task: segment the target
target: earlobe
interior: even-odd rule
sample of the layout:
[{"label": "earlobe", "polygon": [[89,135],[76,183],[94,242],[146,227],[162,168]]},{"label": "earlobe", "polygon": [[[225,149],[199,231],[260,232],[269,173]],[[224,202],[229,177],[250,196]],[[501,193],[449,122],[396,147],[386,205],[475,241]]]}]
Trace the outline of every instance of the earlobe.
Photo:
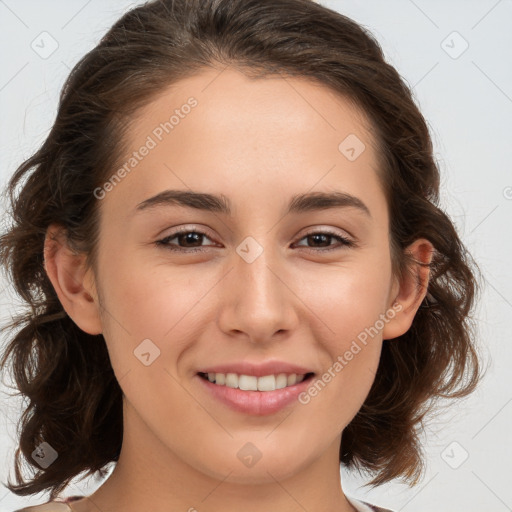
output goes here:
[{"label": "earlobe", "polygon": [[412,262],[409,267],[398,286],[398,293],[392,298],[394,314],[393,318],[386,324],[383,330],[383,339],[391,339],[399,337],[409,330],[411,326],[418,309],[427,293],[430,274],[430,264],[432,260],[434,252],[434,248],[430,241],[423,239],[418,239],[405,250],[412,256]]},{"label": "earlobe", "polygon": [[68,244],[64,227],[53,224],[47,228],[44,246],[44,268],[65,311],[80,329],[90,334],[102,334],[102,327],[99,312],[99,305],[95,289],[91,289],[91,284],[88,279],[89,275],[85,266],[85,254],[75,252]]}]

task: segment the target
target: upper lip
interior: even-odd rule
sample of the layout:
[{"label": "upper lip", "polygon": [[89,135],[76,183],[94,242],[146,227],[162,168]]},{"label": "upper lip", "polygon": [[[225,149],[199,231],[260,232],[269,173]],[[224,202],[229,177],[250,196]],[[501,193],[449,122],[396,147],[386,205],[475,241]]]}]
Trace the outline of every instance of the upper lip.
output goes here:
[{"label": "upper lip", "polygon": [[248,361],[244,361],[214,365],[200,369],[198,373],[233,373],[259,377],[274,374],[278,374],[282,373],[304,375],[309,373],[313,373],[313,371],[303,366],[278,360],[273,360],[260,363],[255,363]]}]

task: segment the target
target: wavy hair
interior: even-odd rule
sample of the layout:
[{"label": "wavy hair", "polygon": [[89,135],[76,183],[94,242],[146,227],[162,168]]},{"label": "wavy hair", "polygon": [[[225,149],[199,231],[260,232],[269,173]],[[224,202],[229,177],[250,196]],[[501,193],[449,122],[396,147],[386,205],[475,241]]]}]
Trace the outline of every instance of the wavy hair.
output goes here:
[{"label": "wavy hair", "polygon": [[[386,62],[381,47],[370,32],[342,14],[309,0],[152,0],[126,13],[113,25],[96,46],[74,66],[61,91],[57,115],[49,134],[38,150],[17,168],[7,186],[11,223],[0,236],[0,259],[14,288],[28,308],[3,329],[10,332],[0,366],[8,367],[26,404],[18,424],[19,445],[14,458],[16,482],[6,486],[18,496],[50,490],[50,499],[57,497],[73,477],[85,471],[88,477],[118,459],[123,438],[122,391],[113,372],[103,335],[85,334],[66,314],[44,269],[43,248],[47,227],[54,222],[64,227],[71,247],[86,254],[88,267],[96,268],[100,204],[93,191],[108,179],[123,153],[123,141],[134,115],[169,85],[209,67],[233,66],[254,77],[282,75],[310,78],[355,103],[371,123],[380,162],[379,175],[388,203],[390,244],[394,275],[400,276],[410,268],[406,247],[419,237],[427,238],[435,247],[427,293],[408,331],[397,339],[384,341],[376,378],[361,409],[343,431],[339,461],[348,469],[362,469],[374,475],[369,485],[376,486],[398,477],[415,486],[425,470],[419,435],[424,419],[439,398],[464,397],[473,391],[482,377],[472,310],[479,289],[478,268],[461,241],[452,222],[439,206],[440,177],[427,124],[415,103],[412,92],[394,67]],[[31,453],[44,441],[58,452],[58,458],[45,469],[36,463]],[[24,460],[35,474],[25,480],[20,468]]]}]

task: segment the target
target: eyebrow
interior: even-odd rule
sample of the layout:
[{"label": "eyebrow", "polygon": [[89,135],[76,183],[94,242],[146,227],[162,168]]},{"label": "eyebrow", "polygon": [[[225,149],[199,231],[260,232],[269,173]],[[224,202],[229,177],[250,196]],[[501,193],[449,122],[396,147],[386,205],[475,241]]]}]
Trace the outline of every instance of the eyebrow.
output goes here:
[{"label": "eyebrow", "polygon": [[[166,190],[143,201],[136,206],[136,212],[163,206],[177,205],[231,216],[230,200],[223,194],[218,195],[187,190]],[[371,218],[370,210],[361,199],[345,192],[335,191],[331,192],[312,192],[295,195],[291,199],[286,213],[301,213],[334,208],[354,208]]]}]

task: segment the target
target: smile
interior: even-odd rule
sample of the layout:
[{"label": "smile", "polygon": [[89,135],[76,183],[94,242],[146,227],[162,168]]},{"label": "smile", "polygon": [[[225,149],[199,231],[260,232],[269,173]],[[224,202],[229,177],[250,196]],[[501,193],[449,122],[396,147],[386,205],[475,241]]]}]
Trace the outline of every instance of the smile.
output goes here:
[{"label": "smile", "polygon": [[217,373],[208,374],[201,372],[197,374],[199,381],[207,393],[219,403],[225,405],[234,411],[246,414],[259,416],[273,414],[292,404],[300,404],[298,398],[300,394],[307,389],[315,373],[308,373],[303,375],[289,374],[268,375],[260,377],[230,373],[225,374]]},{"label": "smile", "polygon": [[312,373],[299,375],[294,373],[290,374],[281,373],[268,375],[259,377],[248,375],[241,375],[234,373],[198,373],[202,377],[217,385],[248,391],[262,391],[266,392],[289,387],[301,382],[306,378],[313,375]]}]

